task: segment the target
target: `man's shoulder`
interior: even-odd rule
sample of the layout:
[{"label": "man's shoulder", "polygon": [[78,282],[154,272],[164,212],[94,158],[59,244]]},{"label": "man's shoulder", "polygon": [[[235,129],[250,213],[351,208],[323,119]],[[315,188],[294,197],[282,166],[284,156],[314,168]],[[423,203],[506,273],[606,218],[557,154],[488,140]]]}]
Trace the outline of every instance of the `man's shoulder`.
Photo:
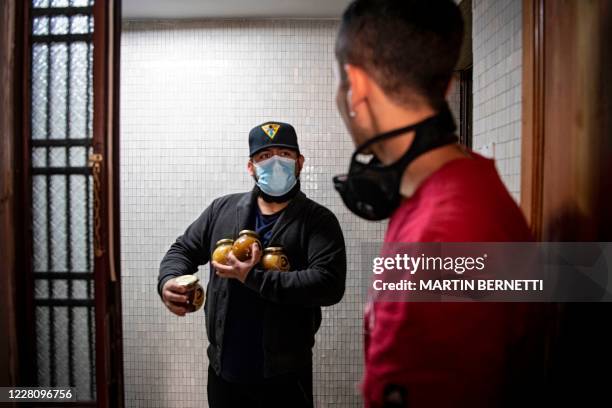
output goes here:
[{"label": "man's shoulder", "polygon": [[439,172],[418,195],[415,200],[408,200],[398,210],[389,224],[390,230],[388,240],[431,241],[528,241],[531,237],[525,220],[518,206],[503,183],[492,162],[477,155],[476,160],[459,160]]},{"label": "man's shoulder", "polygon": [[211,212],[214,214],[229,209],[233,209],[240,205],[244,204],[248,204],[249,200],[250,200],[251,192],[242,192],[240,193],[234,193],[228,194],[215,198],[210,204],[207,208],[207,211]]},{"label": "man's shoulder", "polygon": [[250,192],[243,192],[227,194],[216,198],[213,202],[213,203],[217,204],[232,203],[236,203],[240,202],[244,200],[248,200],[252,192],[248,191]]}]

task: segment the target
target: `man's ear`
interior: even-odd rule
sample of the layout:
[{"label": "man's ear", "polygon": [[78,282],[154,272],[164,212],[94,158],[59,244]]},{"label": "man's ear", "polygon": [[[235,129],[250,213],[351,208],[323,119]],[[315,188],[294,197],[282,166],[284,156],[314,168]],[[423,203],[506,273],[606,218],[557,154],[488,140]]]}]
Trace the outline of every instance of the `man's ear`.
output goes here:
[{"label": "man's ear", "polygon": [[370,92],[370,83],[372,80],[366,72],[360,67],[350,64],[345,64],[343,68],[345,72],[349,88],[347,95],[347,107],[350,113],[359,110],[360,106],[367,98]]},{"label": "man's ear", "polygon": [[251,177],[255,177],[255,171],[254,166],[252,160],[249,160],[247,164],[247,170],[249,174]]},{"label": "man's ear", "polygon": [[298,176],[301,173],[305,159],[303,155],[300,154],[296,161],[296,170]]}]

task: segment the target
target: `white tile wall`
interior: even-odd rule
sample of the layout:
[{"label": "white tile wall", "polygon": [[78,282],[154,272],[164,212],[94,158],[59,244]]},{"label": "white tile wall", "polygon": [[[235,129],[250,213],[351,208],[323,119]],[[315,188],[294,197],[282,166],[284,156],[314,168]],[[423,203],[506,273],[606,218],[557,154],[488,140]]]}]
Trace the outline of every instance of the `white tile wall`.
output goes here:
[{"label": "white tile wall", "polygon": [[[304,193],[334,211],[345,232],[349,260],[347,292],[340,305],[324,309],[323,325],[318,335],[315,353],[315,393],[318,407],[350,407],[361,406],[356,387],[362,373],[362,306],[359,263],[359,243],[365,240],[380,241],[386,224],[362,222],[348,212],[333,189],[330,177],[346,170],[353,147],[334,106],[333,50],[337,21],[268,21],[173,22],[125,22],[122,40],[121,95],[121,201],[124,343],[126,402],[128,407],[200,407],[206,405],[206,339],[203,314],[199,313],[183,318],[174,317],[164,308],[156,292],[158,265],[168,247],[213,199],[221,195],[251,189],[252,183],[246,172],[248,131],[255,125],[270,119],[290,122],[296,127],[306,163],[302,178]],[[206,267],[201,269],[203,278],[209,273]]]},{"label": "white tile wall", "polygon": [[[332,175],[345,171],[353,147],[334,107],[333,46],[337,23],[332,21],[268,21],[170,22],[125,22],[122,41],[121,190],[124,344],[126,398],[127,406],[191,407],[206,405],[206,338],[202,313],[179,319],[166,312],[155,292],[158,263],[172,241],[216,196],[249,189],[252,184],[244,169],[247,158],[247,132],[254,125],[269,119],[288,121],[296,127],[307,162],[302,176],[305,193],[334,211],[343,225],[350,262],[346,296],[341,304],[325,310],[315,352],[315,395],[319,407],[352,407],[360,404],[355,388],[362,371],[361,337],[362,307],[357,256],[361,240],[380,241],[385,224],[367,224],[355,218],[343,206],[331,184]],[[520,193],[521,7],[520,0],[473,0],[474,94],[474,149],[495,158],[502,178],[517,201]],[[459,105],[450,97],[452,106]]]},{"label": "white tile wall", "polygon": [[472,28],[473,44],[473,146],[475,150],[489,157],[495,157],[498,169],[504,182],[517,202],[520,197],[521,104],[522,40],[522,0],[472,0],[473,24]]}]

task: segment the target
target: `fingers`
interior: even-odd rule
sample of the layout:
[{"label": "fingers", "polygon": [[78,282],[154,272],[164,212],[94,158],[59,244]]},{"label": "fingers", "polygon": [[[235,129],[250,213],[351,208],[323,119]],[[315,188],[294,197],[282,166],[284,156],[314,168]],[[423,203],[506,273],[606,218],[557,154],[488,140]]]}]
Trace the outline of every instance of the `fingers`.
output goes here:
[{"label": "fingers", "polygon": [[260,246],[254,242],[251,247],[251,258],[245,262],[241,262],[231,250],[227,257],[227,265],[222,265],[213,261],[212,265],[215,269],[216,275],[223,278],[234,278],[244,282],[247,274],[253,267],[256,264],[260,261],[262,253]]},{"label": "fingers", "polygon": [[253,243],[251,246],[252,255],[250,264],[252,265],[250,266],[254,265],[260,261],[262,255],[262,251],[258,243]]},{"label": "fingers", "polygon": [[251,268],[254,264],[258,263],[261,257],[261,251],[255,242],[251,247],[251,257],[246,261],[240,261],[234,254],[231,250],[227,258],[228,264],[235,268]]},{"label": "fingers", "polygon": [[187,308],[178,304],[169,301],[165,301],[167,302],[164,302],[167,308],[174,314],[178,316],[183,316],[188,312]]},{"label": "fingers", "polygon": [[177,293],[186,293],[187,289],[183,286],[177,284],[176,282],[176,278],[175,278],[168,280],[163,287],[164,291],[166,290]]},{"label": "fingers", "polygon": [[187,303],[188,299],[188,296],[179,294],[168,290],[165,290],[163,294],[164,294],[164,298],[165,300],[177,303]]},{"label": "fingers", "polygon": [[230,265],[226,265],[220,264],[214,261],[213,260],[212,265],[216,271],[221,271],[226,273],[231,272],[234,268],[234,266]]},{"label": "fingers", "polygon": [[226,265],[220,264],[214,261],[210,262],[214,268],[215,272],[216,275],[223,278],[230,278],[235,276],[236,272],[235,270],[236,266],[232,265]]},{"label": "fingers", "polygon": [[227,257],[228,264],[233,266],[238,264],[242,262],[239,260],[238,259],[233,252],[234,251],[230,251]]}]

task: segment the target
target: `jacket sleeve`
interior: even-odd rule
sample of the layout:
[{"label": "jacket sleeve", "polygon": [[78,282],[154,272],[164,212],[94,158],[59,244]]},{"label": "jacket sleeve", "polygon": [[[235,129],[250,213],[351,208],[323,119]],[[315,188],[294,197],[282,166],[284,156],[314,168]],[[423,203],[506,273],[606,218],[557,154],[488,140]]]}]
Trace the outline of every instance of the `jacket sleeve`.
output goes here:
[{"label": "jacket sleeve", "polygon": [[308,238],[307,252],[308,268],[289,272],[267,271],[257,267],[251,270],[248,274],[245,282],[246,286],[257,292],[265,299],[281,303],[309,306],[328,306],[339,302],[342,298],[345,290],[346,268],[346,255],[343,234],[337,219],[329,210],[324,209],[308,223],[315,225]]},{"label": "jacket sleeve", "polygon": [[161,297],[161,291],[166,281],[175,277],[188,274],[194,274],[197,270],[198,266],[207,263],[209,259],[210,239],[210,234],[211,224],[214,202],[186,229],[183,235],[177,238],[165,255],[160,264],[158,282],[158,293]]}]

